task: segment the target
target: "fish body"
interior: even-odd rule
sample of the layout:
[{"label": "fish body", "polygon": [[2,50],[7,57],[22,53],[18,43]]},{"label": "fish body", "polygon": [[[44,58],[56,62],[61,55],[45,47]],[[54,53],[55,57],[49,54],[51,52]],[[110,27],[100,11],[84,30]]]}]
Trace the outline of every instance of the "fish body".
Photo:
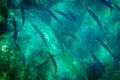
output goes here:
[{"label": "fish body", "polygon": [[111,50],[107,47],[105,43],[96,36],[95,37],[100,43],[108,52],[112,54]]},{"label": "fish body", "polygon": [[47,9],[47,12],[58,22],[62,25],[64,24],[54,15],[51,11]]},{"label": "fish body", "polygon": [[94,60],[100,67],[104,72],[105,70],[105,69],[103,65],[98,59],[92,51],[91,49],[90,51],[91,55]]},{"label": "fish body", "polygon": [[101,30],[102,28],[102,24],[99,19],[93,11],[88,8],[86,8],[89,13],[97,23],[99,26]]},{"label": "fish body", "polygon": [[25,16],[24,9],[23,2],[21,2],[20,6],[22,18],[22,26],[24,26],[25,20]]},{"label": "fish body", "polygon": [[17,24],[15,18],[13,16],[13,20],[14,32],[14,40],[18,39],[17,38],[18,32]]},{"label": "fish body", "polygon": [[106,0],[101,0],[101,2],[112,10],[113,8],[113,6]]},{"label": "fish body", "polygon": [[68,12],[69,15],[72,20],[76,22],[77,20],[76,16],[70,12]]},{"label": "fish body", "polygon": [[15,40],[13,39],[10,45],[9,50],[10,51],[15,43]]},{"label": "fish body", "polygon": [[22,52],[21,51],[21,50],[18,44],[15,42],[15,44],[20,53],[19,56],[19,57],[22,62],[23,66],[25,66],[25,58]]},{"label": "fish body", "polygon": [[50,52],[48,50],[48,53],[52,61],[55,68],[55,70],[54,77],[56,75],[57,69],[57,65],[55,60]]},{"label": "fish body", "polygon": [[80,22],[72,12],[68,12],[70,19],[71,22],[71,19],[76,27],[77,31],[79,34],[80,37],[81,35],[80,36],[81,31],[80,26]]},{"label": "fish body", "polygon": [[39,65],[38,66],[34,66],[33,64],[33,68],[34,67],[38,69],[39,69],[44,65],[48,64],[49,60],[47,60],[45,61]]},{"label": "fish body", "polygon": [[99,66],[100,70],[102,70],[104,73],[104,80],[108,80],[108,74],[107,74],[103,65],[99,60],[94,54],[91,49],[90,51],[91,55],[97,65]]},{"label": "fish body", "polygon": [[87,76],[88,80],[94,80],[90,74],[90,72],[86,69],[84,64],[80,61],[80,62],[84,69],[86,74],[87,74]]},{"label": "fish body", "polygon": [[34,25],[32,23],[33,28],[37,31],[39,35],[42,39],[46,46],[47,46],[47,43],[43,33]]},{"label": "fish body", "polygon": [[9,48],[10,51],[11,49],[15,43],[17,39],[18,31],[17,24],[15,18],[13,16],[13,20],[14,32],[14,37]]},{"label": "fish body", "polygon": [[117,5],[115,5],[116,9],[120,12],[120,7]]},{"label": "fish body", "polygon": [[73,34],[65,32],[61,32],[61,34],[70,36],[74,39],[76,39],[76,38]]},{"label": "fish body", "polygon": [[96,36],[95,37],[100,43],[111,55],[112,56],[113,56],[116,61],[120,64],[120,58],[118,56],[114,55],[112,51],[108,48],[106,44]]},{"label": "fish body", "polygon": [[62,15],[66,18],[69,19],[69,16],[65,13],[61,11],[56,10],[54,11]]}]

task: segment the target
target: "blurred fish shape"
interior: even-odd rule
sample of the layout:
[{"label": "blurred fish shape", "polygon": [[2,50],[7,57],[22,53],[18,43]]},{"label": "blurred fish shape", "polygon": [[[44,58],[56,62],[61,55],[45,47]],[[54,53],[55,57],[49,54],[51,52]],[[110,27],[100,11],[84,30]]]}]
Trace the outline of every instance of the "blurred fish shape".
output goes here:
[{"label": "blurred fish shape", "polygon": [[90,74],[90,73],[85,67],[85,66],[81,60],[80,62],[81,64],[85,71],[85,72],[87,75],[88,80],[94,80]]},{"label": "blurred fish shape", "polygon": [[108,74],[107,74],[103,65],[95,55],[91,49],[90,52],[90,53],[95,62],[99,67],[102,72],[104,73],[104,80],[108,80]]},{"label": "blurred fish shape", "polygon": [[76,16],[71,12],[68,12],[69,16],[71,19],[71,20],[76,22],[77,20]]},{"label": "blurred fish shape", "polygon": [[25,15],[23,2],[20,3],[20,7],[22,18],[22,26],[24,26],[25,20]]},{"label": "blurred fish shape", "polygon": [[113,53],[108,47],[105,43],[96,36],[95,37],[100,43],[110,54],[116,61],[116,62],[120,64],[120,58],[114,54]]},{"label": "blurred fish shape", "polygon": [[55,60],[50,52],[48,50],[48,53],[52,61],[55,68],[55,70],[54,77],[56,75],[57,71],[57,65]]},{"label": "blurred fish shape", "polygon": [[14,31],[14,35],[13,39],[9,48],[10,51],[11,49],[15,43],[17,39],[18,33],[18,29],[17,24],[15,18],[16,17],[13,17],[13,21]]},{"label": "blurred fish shape", "polygon": [[88,8],[86,8],[89,13],[97,23],[99,26],[101,30],[102,28],[102,24],[100,20],[94,12]]},{"label": "blurred fish shape", "polygon": [[67,32],[61,32],[61,34],[69,36],[73,38],[74,39],[76,39],[75,35]]},{"label": "blurred fish shape", "polygon": [[42,39],[45,45],[47,46],[47,43],[44,35],[33,23],[32,25],[33,27],[37,32]]},{"label": "blurred fish shape", "polygon": [[56,21],[62,25],[63,25],[62,21],[58,19],[56,15],[51,11],[47,9],[47,11]]},{"label": "blurred fish shape", "polygon": [[64,12],[57,10],[54,11],[59,14],[60,14],[66,18],[67,19],[69,19],[69,16]]},{"label": "blurred fish shape", "polygon": [[79,37],[81,33],[80,26],[80,22],[77,18],[74,13],[70,12],[68,12],[70,18],[70,22],[71,20],[72,22],[76,27],[77,31],[79,33]]},{"label": "blurred fish shape", "polygon": [[111,3],[106,0],[101,0],[101,2],[109,8],[110,8],[111,12],[114,8],[111,4]]},{"label": "blurred fish shape", "polygon": [[21,60],[24,67],[25,65],[25,57],[20,48],[20,47],[16,41],[15,44],[17,48],[20,53],[19,52],[19,56],[20,62]]}]

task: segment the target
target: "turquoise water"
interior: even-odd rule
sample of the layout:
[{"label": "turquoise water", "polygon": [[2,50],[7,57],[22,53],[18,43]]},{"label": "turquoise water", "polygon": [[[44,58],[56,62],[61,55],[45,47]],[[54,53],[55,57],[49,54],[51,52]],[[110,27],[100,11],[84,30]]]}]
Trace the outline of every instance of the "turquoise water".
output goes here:
[{"label": "turquoise water", "polygon": [[120,80],[120,22],[120,0],[21,0],[0,0],[0,56],[0,80]]}]

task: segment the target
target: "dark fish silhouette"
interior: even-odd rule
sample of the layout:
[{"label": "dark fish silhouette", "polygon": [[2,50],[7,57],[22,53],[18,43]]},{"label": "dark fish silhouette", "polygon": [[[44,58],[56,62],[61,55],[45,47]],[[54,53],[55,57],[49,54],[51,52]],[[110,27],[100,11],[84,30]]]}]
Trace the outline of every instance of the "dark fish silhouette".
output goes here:
[{"label": "dark fish silhouette", "polygon": [[57,69],[57,65],[55,60],[50,52],[48,50],[48,53],[52,61],[55,68],[55,70],[54,77],[56,75]]},{"label": "dark fish silhouette", "polygon": [[54,12],[51,12],[51,11],[47,9],[47,11],[56,21],[62,25],[64,24],[52,13]]},{"label": "dark fish silhouette", "polygon": [[15,44],[19,52],[20,52],[19,57],[22,62],[23,66],[25,66],[25,59],[24,55],[21,51],[21,50],[18,44],[15,42]]},{"label": "dark fish silhouette", "polygon": [[47,60],[45,61],[39,65],[37,66],[34,65],[32,66],[38,69],[42,67],[42,66],[47,64],[49,61],[50,60]]},{"label": "dark fish silhouette", "polygon": [[120,58],[118,56],[114,55],[112,51],[108,48],[106,44],[96,36],[95,37],[105,49],[109,52],[111,56],[113,56],[116,61],[120,64]]},{"label": "dark fish silhouette", "polygon": [[80,61],[80,62],[84,69],[86,74],[87,74],[87,76],[88,80],[94,80],[90,74],[90,72],[86,69],[84,64]]},{"label": "dark fish silhouette", "polygon": [[20,6],[22,18],[22,26],[24,26],[25,20],[25,16],[24,9],[23,2],[21,2]]},{"label": "dark fish silhouette", "polygon": [[68,12],[68,13],[70,17],[73,21],[77,21],[76,17],[72,12]]},{"label": "dark fish silhouette", "polygon": [[106,0],[101,0],[102,3],[112,10],[113,8],[113,6]]},{"label": "dark fish silhouette", "polygon": [[108,80],[108,74],[107,74],[103,65],[99,60],[94,54],[91,49],[90,51],[91,55],[95,62],[99,67],[101,70],[102,71],[104,72],[104,80]]},{"label": "dark fish silhouette", "polygon": [[66,18],[69,19],[69,16],[65,13],[61,11],[57,10],[54,11],[62,15]]},{"label": "dark fish silhouette", "polygon": [[88,8],[86,8],[89,13],[97,23],[99,25],[100,29],[102,29],[102,25],[99,19],[93,11]]},{"label": "dark fish silhouette", "polygon": [[33,28],[37,31],[39,35],[42,39],[46,46],[47,46],[47,43],[43,33],[33,24],[32,23]]},{"label": "dark fish silhouette", "polygon": [[77,32],[79,33],[79,37],[81,32],[80,29],[80,22],[72,12],[68,12],[70,18],[70,22],[72,20],[75,25],[77,29]]},{"label": "dark fish silhouette", "polygon": [[65,32],[61,32],[61,34],[69,36],[73,38],[73,39],[77,39],[76,38],[73,34]]},{"label": "dark fish silhouette", "polygon": [[17,24],[15,18],[13,16],[13,20],[14,32],[14,36],[10,46],[9,49],[11,49],[15,43],[17,39],[18,31]]},{"label": "dark fish silhouette", "polygon": [[17,39],[18,31],[17,24],[15,18],[13,16],[13,20],[14,32],[14,39],[16,40]]}]

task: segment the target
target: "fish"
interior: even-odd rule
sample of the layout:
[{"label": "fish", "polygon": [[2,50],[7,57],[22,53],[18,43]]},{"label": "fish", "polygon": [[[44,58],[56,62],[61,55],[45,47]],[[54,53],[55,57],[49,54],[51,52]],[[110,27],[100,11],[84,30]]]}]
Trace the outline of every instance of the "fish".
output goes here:
[{"label": "fish", "polygon": [[80,26],[80,22],[72,12],[68,12],[68,13],[70,17],[70,21],[71,21],[71,19],[76,27],[77,31],[79,34],[80,37],[81,35],[80,36],[81,32],[80,29],[81,31]]},{"label": "fish", "polygon": [[37,66],[33,65],[32,67],[34,67],[38,69],[42,68],[41,67],[49,62],[49,60],[47,60],[45,61],[39,65]]},{"label": "fish", "polygon": [[105,70],[105,67],[103,65],[95,55],[91,49],[90,50],[91,55],[95,62],[104,73],[104,80],[108,80],[108,75]]},{"label": "fish", "polygon": [[120,64],[120,58],[117,56],[113,54],[113,53],[108,47],[105,43],[96,36],[95,37],[105,49],[109,52],[111,56],[113,56],[116,61]]},{"label": "fish", "polygon": [[15,18],[13,16],[13,20],[14,32],[14,40],[17,40],[18,30],[17,24]]},{"label": "fish", "polygon": [[10,51],[14,45],[15,44],[15,40],[13,39],[10,45],[9,50]]},{"label": "fish", "polygon": [[62,25],[64,24],[52,13],[54,12],[51,12],[51,11],[47,9],[47,11],[56,21]]},{"label": "fish", "polygon": [[68,12],[69,15],[71,19],[72,20],[76,22],[77,20],[76,16],[71,12]]},{"label": "fish", "polygon": [[47,46],[47,44],[44,34],[33,24],[31,24],[33,27],[37,32],[42,39],[45,45]]},{"label": "fish", "polygon": [[57,65],[55,60],[51,53],[48,51],[48,53],[52,61],[55,68],[55,70],[54,77],[56,75],[57,71]]},{"label": "fish", "polygon": [[54,11],[62,15],[67,19],[69,19],[69,16],[65,13],[61,11],[57,10]]},{"label": "fish", "polygon": [[110,49],[107,47],[105,43],[96,36],[95,37],[106,50],[110,53],[112,53]]},{"label": "fish", "polygon": [[25,20],[25,14],[24,9],[23,2],[20,3],[20,7],[22,18],[22,26],[24,26]]},{"label": "fish", "polygon": [[106,0],[101,0],[102,3],[112,10],[113,10],[114,7]]},{"label": "fish", "polygon": [[76,38],[73,34],[65,32],[61,32],[61,34],[70,36],[71,37],[74,39],[76,39]]},{"label": "fish", "polygon": [[99,26],[101,30],[102,28],[102,24],[100,20],[93,11],[88,8],[86,8],[89,13],[92,17],[97,23]]},{"label": "fish", "polygon": [[16,17],[13,17],[13,21],[14,31],[14,35],[13,39],[9,48],[10,51],[11,49],[15,43],[17,39],[18,33],[18,29],[17,24],[15,18]]},{"label": "fish", "polygon": [[20,53],[19,52],[19,57],[22,62],[23,66],[25,66],[25,58],[22,52],[21,51],[20,47],[17,43],[16,41],[15,44],[17,48]]},{"label": "fish", "polygon": [[81,64],[85,71],[85,72],[87,75],[88,80],[94,80],[90,74],[90,73],[85,67],[85,66],[81,60],[80,62]]}]

